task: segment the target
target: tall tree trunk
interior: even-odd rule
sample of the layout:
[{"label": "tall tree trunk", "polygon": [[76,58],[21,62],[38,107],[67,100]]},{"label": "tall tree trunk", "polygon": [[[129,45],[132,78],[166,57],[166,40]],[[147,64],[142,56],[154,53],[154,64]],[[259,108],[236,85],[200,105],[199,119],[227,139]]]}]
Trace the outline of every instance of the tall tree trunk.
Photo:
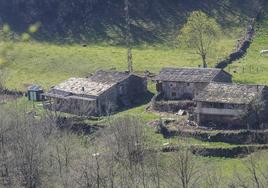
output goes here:
[{"label": "tall tree trunk", "polygon": [[127,54],[128,70],[129,72],[133,72],[132,54],[131,41],[130,24],[129,7],[129,0],[125,0],[124,3],[125,3],[125,7],[124,9],[125,13],[126,25],[126,43],[128,50]]},{"label": "tall tree trunk", "polygon": [[129,72],[133,72],[133,68],[132,57],[132,51],[131,47],[128,47],[128,70]]},{"label": "tall tree trunk", "polygon": [[207,68],[206,55],[207,54],[202,54],[201,57],[202,55],[203,68]]}]

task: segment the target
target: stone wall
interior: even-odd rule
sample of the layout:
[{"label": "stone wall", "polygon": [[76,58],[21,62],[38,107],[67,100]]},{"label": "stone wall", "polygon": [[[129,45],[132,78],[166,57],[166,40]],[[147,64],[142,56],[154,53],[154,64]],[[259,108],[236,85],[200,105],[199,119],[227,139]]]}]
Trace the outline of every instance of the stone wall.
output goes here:
[{"label": "stone wall", "polygon": [[125,97],[128,98],[131,103],[136,103],[134,102],[138,99],[136,98],[139,97],[147,93],[147,78],[145,77],[141,77],[134,75],[132,75],[126,80],[119,84],[120,85],[122,84],[126,86],[126,90]]},{"label": "stone wall", "polygon": [[254,27],[255,27],[256,19],[254,18],[252,19],[251,19],[246,32],[245,36],[238,40],[236,48],[236,50],[230,54],[227,58],[221,61],[217,64],[216,64],[215,68],[219,68],[223,69],[227,67],[228,65],[233,63],[235,61],[241,58],[247,53],[247,49],[249,48],[254,36],[255,32]]},{"label": "stone wall", "polygon": [[222,131],[224,130],[218,131],[194,130],[192,131],[182,129],[174,131],[175,130],[169,130],[167,127],[163,126],[159,126],[159,132],[161,132],[165,138],[168,138],[176,136],[183,136],[192,137],[203,141],[214,142],[222,142],[232,144],[267,144],[268,142],[268,131],[266,130],[261,130],[257,131],[253,130],[228,131]]},{"label": "stone wall", "polygon": [[107,90],[97,98],[97,108],[98,116],[104,116],[112,114],[116,112],[123,104],[120,103],[118,95],[118,88],[115,86],[114,86]]},{"label": "stone wall", "polygon": [[192,113],[194,109],[194,105],[195,105],[193,101],[188,100],[178,101],[169,101],[161,100],[159,101],[154,101],[151,106],[153,110],[160,112],[166,112],[175,113],[179,111],[180,110],[184,110],[189,112]]},{"label": "stone wall", "polygon": [[166,100],[191,100],[209,83],[196,83],[178,82],[163,82],[162,85],[163,94],[164,94],[163,98]]},{"label": "stone wall", "polygon": [[0,91],[0,95],[10,95],[18,97],[22,96],[25,94],[23,92],[15,90],[1,89]]},{"label": "stone wall", "polygon": [[[199,117],[199,125],[201,126],[213,128],[224,129],[246,129],[246,122],[242,120],[239,116],[227,115],[208,114],[200,114]],[[236,111],[234,110],[230,110],[231,112],[233,111],[234,113],[234,115]],[[228,111],[228,109],[222,109],[224,113],[224,110]],[[214,110],[212,109],[211,109],[212,111]],[[216,108],[215,110],[217,110]]]},{"label": "stone wall", "polygon": [[[268,145],[252,145],[248,146],[244,145],[246,146],[239,146],[224,148],[208,148],[196,146],[191,146],[190,149],[193,154],[202,156],[211,157],[219,157],[230,158],[245,157],[250,154],[257,151],[262,150],[266,150],[268,147]],[[163,147],[161,151],[164,152],[174,152],[179,151],[183,148],[180,146],[165,146],[167,147]]]}]

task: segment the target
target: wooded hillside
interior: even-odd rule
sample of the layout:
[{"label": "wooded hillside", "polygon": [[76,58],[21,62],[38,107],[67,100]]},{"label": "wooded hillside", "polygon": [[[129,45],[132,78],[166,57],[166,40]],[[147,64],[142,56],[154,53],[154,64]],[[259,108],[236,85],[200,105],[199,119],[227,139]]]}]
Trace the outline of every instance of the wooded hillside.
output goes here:
[{"label": "wooded hillside", "polygon": [[[36,38],[44,40],[50,39],[59,41],[72,42],[76,40],[81,41],[109,41],[110,43],[117,44],[122,42],[125,28],[124,9],[124,4],[123,0],[46,0],[42,1],[30,0],[2,0],[0,3],[0,23],[7,23],[11,25],[12,29],[18,32],[22,32],[26,30],[30,24],[40,22],[42,26]],[[246,0],[204,0],[200,1],[192,0],[172,0],[166,1],[156,0],[152,1],[146,0],[132,0],[130,3],[131,29],[134,42],[162,42],[168,40],[172,40],[178,32],[180,27],[184,24],[189,13],[194,10],[201,10],[215,17],[220,24],[225,28],[231,28],[239,24],[243,24],[246,20],[245,18],[250,17],[254,12],[255,7],[258,1]]]}]

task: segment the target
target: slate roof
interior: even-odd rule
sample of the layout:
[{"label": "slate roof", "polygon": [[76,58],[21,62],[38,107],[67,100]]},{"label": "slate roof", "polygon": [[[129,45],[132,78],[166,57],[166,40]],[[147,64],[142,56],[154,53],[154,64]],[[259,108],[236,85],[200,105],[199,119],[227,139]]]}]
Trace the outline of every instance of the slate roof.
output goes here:
[{"label": "slate roof", "polygon": [[163,68],[158,76],[156,76],[154,80],[161,81],[184,82],[210,82],[222,71],[221,69],[211,68]]},{"label": "slate roof", "polygon": [[63,82],[58,85],[54,86],[49,92],[49,93],[54,94],[65,96],[72,95],[81,95],[94,96],[98,96],[110,88],[115,84],[114,82],[108,83],[103,83],[94,81],[89,78],[71,78]]},{"label": "slate roof", "polygon": [[196,101],[207,102],[223,103],[236,104],[249,104],[256,96],[261,95],[262,91],[264,90],[265,86],[261,85],[244,85],[240,84],[224,83],[218,83],[212,82],[206,87],[196,96],[194,100]]},{"label": "slate roof", "polygon": [[109,71],[99,70],[94,74],[89,77],[85,78],[71,78],[53,87],[49,92],[44,95],[49,97],[64,98],[74,98],[75,96],[79,97],[83,96],[85,98],[95,98],[103,93],[118,83],[119,83],[128,78],[128,77],[132,75],[126,72]]},{"label": "slate roof", "polygon": [[130,77],[132,75],[127,72],[110,71],[108,70],[97,70],[96,73],[89,77],[92,81],[102,83],[109,83],[109,84],[122,82],[124,80]]}]

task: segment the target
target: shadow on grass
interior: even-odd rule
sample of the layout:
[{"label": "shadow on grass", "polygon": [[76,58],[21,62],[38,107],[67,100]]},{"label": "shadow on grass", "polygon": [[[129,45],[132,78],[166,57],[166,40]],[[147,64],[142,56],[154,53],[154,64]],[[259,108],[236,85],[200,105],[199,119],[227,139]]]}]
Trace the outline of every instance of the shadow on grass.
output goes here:
[{"label": "shadow on grass", "polygon": [[120,107],[118,111],[115,114],[126,111],[130,109],[145,105],[150,103],[150,102],[154,95],[155,94],[149,91],[148,91],[142,96],[137,96],[137,97],[132,103],[132,105],[127,107],[125,106]]},{"label": "shadow on grass", "polygon": [[86,122],[84,118],[78,116],[70,117],[63,117],[63,116],[57,118],[57,128],[62,131],[69,131],[78,134],[83,134],[88,135],[93,134],[99,130],[103,128],[103,126],[97,124],[99,123],[95,122],[97,123],[90,123]]},{"label": "shadow on grass", "polygon": [[[19,4],[12,1],[0,1],[0,17],[7,23],[9,23],[14,31],[20,33],[26,31],[29,23],[41,22],[42,26],[38,32],[33,36],[36,40],[41,41],[57,43],[86,43],[107,42],[115,44],[124,44],[125,29],[124,6],[123,0],[119,0],[112,3],[108,1],[89,1],[83,0],[79,1],[61,0],[50,0],[34,2],[30,1],[22,0]],[[237,19],[230,20],[229,18],[234,16],[242,22],[244,17],[247,17],[252,8],[252,0],[222,1],[171,0],[167,1],[156,0],[152,2],[148,0],[142,1],[134,1],[130,3],[130,13],[131,19],[134,24],[131,25],[131,34],[134,43],[141,43],[145,42],[152,43],[165,42],[169,37],[172,42],[171,36],[176,36],[178,31],[185,22],[189,13],[195,10],[201,10],[216,18],[219,23],[224,27],[237,26]]]}]

